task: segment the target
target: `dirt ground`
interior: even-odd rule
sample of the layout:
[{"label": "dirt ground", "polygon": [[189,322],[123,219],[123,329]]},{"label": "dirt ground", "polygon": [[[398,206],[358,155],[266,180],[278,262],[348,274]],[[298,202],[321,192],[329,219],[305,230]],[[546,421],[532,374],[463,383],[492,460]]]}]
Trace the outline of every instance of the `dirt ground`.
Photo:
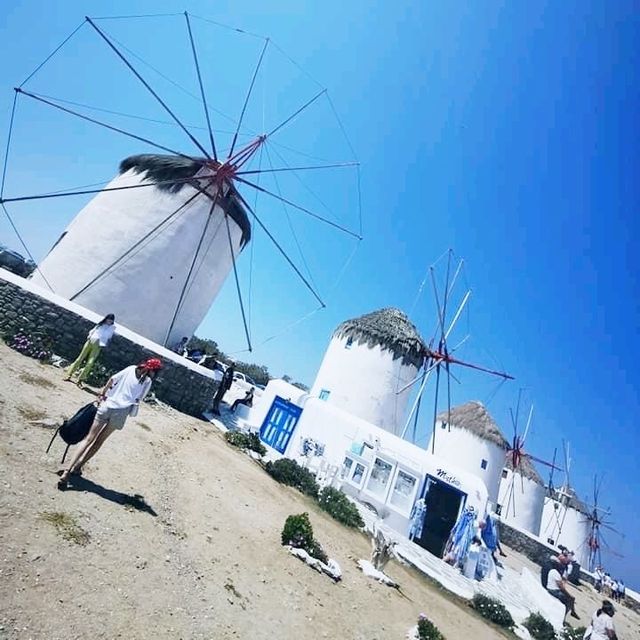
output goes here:
[{"label": "dirt ground", "polygon": [[[355,559],[369,557],[369,542],[364,535],[341,526],[299,494],[272,481],[252,459],[227,445],[214,426],[168,409],[143,405],[137,418],[129,420],[123,432],[116,432],[85,470],[85,476],[64,494],[55,489],[63,443],[57,440],[48,456],[44,453],[53,430],[38,421],[62,419],[90,400],[92,395],[63,380],[62,371],[23,357],[0,343],[0,470],[0,638],[41,640],[166,638],[190,640],[263,639],[269,638],[373,640],[402,639],[421,611],[429,615],[450,640],[469,637],[481,640],[508,637],[476,616],[470,609],[402,565],[391,564],[387,572],[401,584],[404,595],[365,578],[355,566]],[[317,538],[342,567],[344,580],[337,584],[307,567],[280,547],[280,531],[288,514],[309,511]]]}]

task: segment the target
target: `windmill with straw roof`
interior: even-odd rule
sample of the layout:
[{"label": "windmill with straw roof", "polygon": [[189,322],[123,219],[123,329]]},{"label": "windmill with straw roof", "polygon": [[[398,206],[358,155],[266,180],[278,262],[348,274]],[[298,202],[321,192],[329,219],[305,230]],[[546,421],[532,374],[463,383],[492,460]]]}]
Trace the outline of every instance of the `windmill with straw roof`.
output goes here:
[{"label": "windmill with straw roof", "polygon": [[[305,311],[302,320],[326,306],[304,253],[300,227],[291,219],[293,214],[314,222],[313,244],[308,240],[307,248],[321,246],[324,232],[350,240],[361,240],[361,225],[335,214],[326,203],[329,188],[321,196],[313,178],[358,170],[358,162],[325,160],[282,143],[282,136],[321,103],[339,137],[354,152],[325,87],[309,89],[308,75],[271,40],[185,12],[178,14],[88,17],[15,89],[0,188],[0,206],[29,256],[33,257],[17,225],[14,209],[27,202],[32,206],[67,199],[92,197],[69,224],[32,276],[35,283],[99,313],[114,312],[119,323],[158,343],[170,346],[196,330],[228,277],[232,275],[248,352],[254,349],[250,313],[253,280],[253,248],[250,254],[248,285],[242,281],[237,260],[257,234],[279,255],[284,272],[307,292],[315,311]],[[90,166],[91,131],[105,131],[114,138],[136,146],[133,155],[101,160],[121,169],[113,179],[51,192],[49,187],[23,195],[6,194],[16,179],[13,164],[23,159],[11,151],[21,140],[20,116],[27,102],[34,109],[45,109],[82,128],[83,149],[59,154]],[[104,55],[104,71],[99,76],[86,65],[65,72],[71,87],[57,81],[55,90],[85,91],[98,95],[110,86],[103,99],[129,95],[135,86],[165,120],[80,102],[76,94],[54,97],[32,86],[48,82],[47,70],[70,48],[74,51],[73,61]],[[132,47],[146,45],[174,65],[171,47],[180,37],[192,65],[192,92],[110,33],[113,24],[127,25],[124,33]],[[265,66],[270,56],[278,56],[306,81],[300,98],[286,101],[279,91],[272,111],[266,113]],[[247,68],[241,67],[232,50],[225,50],[225,65],[206,51],[222,38],[212,37],[212,28],[252,43],[244,51]],[[263,202],[270,202],[287,222],[298,257],[292,257],[275,224],[262,219]],[[354,175],[350,189],[344,180],[335,201],[354,203],[359,218],[359,178]],[[247,89],[231,100],[222,88],[221,73],[231,74],[231,87],[237,87],[241,71],[247,72]],[[237,109],[237,117],[228,116],[209,103],[208,86],[217,100],[226,99]],[[181,114],[187,109],[185,94],[198,104],[191,117],[201,116],[203,126],[188,124]],[[175,104],[157,87],[161,82],[181,91],[181,102]],[[159,21],[172,26],[172,40],[154,36]],[[263,83],[263,104],[255,106],[256,85]],[[133,24],[145,24],[144,37],[136,39]],[[321,141],[304,129],[312,151]],[[232,123],[231,130],[217,129],[221,116]],[[136,129],[121,124],[123,119],[136,121]],[[286,112],[276,109],[287,102]]]}]

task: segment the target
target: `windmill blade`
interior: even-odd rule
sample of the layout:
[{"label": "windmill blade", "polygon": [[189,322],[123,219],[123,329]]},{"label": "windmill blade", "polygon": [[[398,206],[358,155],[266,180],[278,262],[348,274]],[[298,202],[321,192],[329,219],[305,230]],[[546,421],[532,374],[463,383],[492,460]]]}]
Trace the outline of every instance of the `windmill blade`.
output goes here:
[{"label": "windmill blade", "polygon": [[517,429],[519,421],[519,415],[522,393],[522,388],[519,388],[518,394],[518,398],[516,407],[516,411],[514,421],[514,429],[517,434]]},{"label": "windmill blade", "polygon": [[550,473],[549,477],[548,488],[550,495],[553,490],[553,473],[556,468],[555,465],[557,453],[557,446],[554,450]]},{"label": "windmill blade", "polygon": [[430,376],[436,365],[432,364],[428,369],[425,365],[425,370],[422,375],[423,375],[422,382],[418,391],[412,407],[400,437],[403,438],[405,437],[407,431],[413,415],[416,411],[420,403],[427,382]]},{"label": "windmill blade", "polygon": [[[471,290],[468,290],[463,298],[447,330],[444,335],[444,340],[446,341],[457,323],[471,295]],[[468,339],[466,337],[456,348],[456,349]]]},{"label": "windmill blade", "polygon": [[526,425],[523,437],[522,438],[522,443],[524,446],[531,424],[532,418],[534,407],[535,406],[531,405]]},{"label": "windmill blade", "polygon": [[451,378],[450,365],[448,361],[445,361],[445,365],[447,378],[447,428],[450,433],[451,417]]},{"label": "windmill blade", "polygon": [[[554,464],[532,455],[532,454],[522,452],[524,453],[522,455],[537,463],[547,466],[554,470],[562,471],[562,469]],[[555,461],[555,455],[554,457],[554,463]]]},{"label": "windmill blade", "polygon": [[570,469],[571,461],[569,453],[569,443],[563,439],[562,441],[564,457],[565,461],[565,483],[568,488],[570,485]]},{"label": "windmill blade", "polygon": [[436,365],[436,384],[435,388],[434,409],[433,417],[432,438],[432,454],[435,454],[436,423],[438,402],[438,398],[440,377],[440,361]]},{"label": "windmill blade", "polygon": [[513,411],[513,410],[510,406],[509,410],[511,418],[512,426],[514,433],[514,438],[516,437],[517,433],[517,426],[515,417]]}]

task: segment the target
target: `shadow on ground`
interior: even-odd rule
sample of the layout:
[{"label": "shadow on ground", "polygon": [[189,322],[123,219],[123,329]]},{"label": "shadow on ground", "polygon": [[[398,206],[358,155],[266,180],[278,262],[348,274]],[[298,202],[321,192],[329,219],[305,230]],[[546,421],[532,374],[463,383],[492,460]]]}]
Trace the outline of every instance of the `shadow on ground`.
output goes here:
[{"label": "shadow on ground", "polygon": [[92,493],[112,502],[150,515],[156,517],[157,514],[151,505],[148,504],[143,496],[139,494],[128,494],[104,487],[101,485],[83,477],[72,477],[71,482],[66,491],[75,491]]}]

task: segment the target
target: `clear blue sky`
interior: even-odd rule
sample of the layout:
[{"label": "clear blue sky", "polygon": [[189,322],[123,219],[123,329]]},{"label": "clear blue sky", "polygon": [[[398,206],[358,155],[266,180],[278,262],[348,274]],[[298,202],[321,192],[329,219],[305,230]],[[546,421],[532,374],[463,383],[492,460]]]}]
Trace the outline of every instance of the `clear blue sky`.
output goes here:
[{"label": "clear blue sky", "polygon": [[[463,321],[473,336],[460,352],[466,359],[505,367],[518,381],[502,387],[488,406],[509,437],[508,410],[522,385],[537,407],[528,450],[548,459],[564,437],[572,443],[572,481],[586,497],[595,473],[606,474],[601,499],[627,537],[606,536],[624,558],[607,557],[613,572],[640,587],[638,464],[638,283],[636,278],[638,245],[638,133],[640,28],[637,2],[386,3],[282,0],[269,2],[164,2],[161,10],[191,12],[269,36],[329,90],[361,162],[365,238],[336,290],[329,290],[354,243],[302,217],[295,217],[296,235],[329,308],[241,358],[267,364],[271,371],[311,383],[332,331],[340,321],[388,305],[410,310],[427,266],[450,247],[466,259],[466,275],[474,292],[469,317]],[[19,109],[5,195],[42,192],[109,179],[123,155],[148,150],[24,100]],[[167,118],[84,26],[74,47],[62,51],[27,87],[45,94],[159,119]],[[105,15],[101,2],[64,2],[52,10],[49,3],[29,0],[1,10],[0,33],[0,116],[8,124],[13,88],[87,15]],[[314,302],[257,233],[253,265],[252,330],[256,344],[314,309]],[[198,24],[211,105],[236,114],[260,46],[257,40],[229,32],[222,35]],[[101,22],[112,35],[196,93],[197,89],[182,21]],[[275,122],[317,89],[311,80],[302,83],[281,57],[256,85],[259,98],[246,120],[260,131],[263,105],[265,122]],[[35,256],[39,259],[86,200],[15,206],[11,210]],[[280,142],[329,160],[350,159],[350,152],[326,109],[286,131]],[[231,278],[198,333],[215,338],[228,353],[245,347]],[[346,174],[337,178],[315,177],[316,185],[343,223],[357,227],[355,187]],[[113,117],[110,121],[192,153],[187,141],[175,128]],[[496,383],[481,375],[459,372],[461,385],[454,384],[454,403],[489,397]],[[155,83],[187,123],[205,124],[199,105],[157,77]],[[276,204],[260,199],[258,208],[296,257],[297,248]],[[413,317],[426,336],[432,332],[435,315],[431,295],[422,296]],[[110,14],[158,13],[156,2],[111,2]],[[0,223],[0,241],[19,248],[4,218]],[[248,286],[250,250],[239,260],[243,285]],[[304,193],[292,182],[288,186],[298,198]],[[420,437],[426,437],[428,418],[424,416]]]}]

